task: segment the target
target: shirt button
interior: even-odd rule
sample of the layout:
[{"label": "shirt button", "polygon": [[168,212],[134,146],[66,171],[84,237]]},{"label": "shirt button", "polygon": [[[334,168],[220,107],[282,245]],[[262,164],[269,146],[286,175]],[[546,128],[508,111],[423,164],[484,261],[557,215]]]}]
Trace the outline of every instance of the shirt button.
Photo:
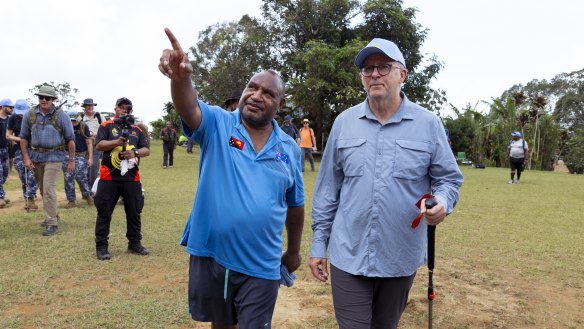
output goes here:
[{"label": "shirt button", "polygon": [[377,204],[379,202],[376,200],[374,200],[374,204]]}]

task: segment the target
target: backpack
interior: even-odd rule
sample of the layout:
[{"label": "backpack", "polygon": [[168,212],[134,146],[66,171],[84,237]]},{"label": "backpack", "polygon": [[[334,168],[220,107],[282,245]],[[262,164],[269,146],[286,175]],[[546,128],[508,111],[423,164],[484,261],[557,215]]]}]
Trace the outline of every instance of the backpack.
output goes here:
[{"label": "backpack", "polygon": [[87,139],[88,137],[85,132],[85,129],[86,125],[83,121],[79,121],[79,129],[80,135],[84,138],[82,139]]},{"label": "backpack", "polygon": [[102,121],[101,114],[98,112],[94,112],[94,116],[92,117],[97,118],[99,124],[101,125]]},{"label": "backpack", "polygon": [[[64,149],[65,143],[62,133],[62,129],[58,123],[58,118],[62,110],[61,107],[57,107],[51,116],[50,124],[54,127],[59,134],[61,138],[61,145],[47,150],[57,150]],[[36,112],[35,108],[31,108],[29,111],[29,119],[28,121],[31,132],[33,128],[36,124],[39,124],[36,119],[37,119]],[[46,123],[42,123],[43,125]]]},{"label": "backpack", "polygon": [[[96,118],[100,126],[102,122],[102,116],[98,111],[94,112],[93,118]],[[79,121],[82,122],[83,122],[84,114],[80,114],[78,117]]]},{"label": "backpack", "polygon": [[[62,135],[62,129],[58,124],[58,118],[61,111],[62,111],[60,107],[56,109],[52,115],[50,122],[60,135],[61,133]],[[38,122],[36,122],[36,112],[35,108],[31,108],[29,111],[29,121],[28,119],[29,126],[31,130],[34,125],[38,124]]]}]

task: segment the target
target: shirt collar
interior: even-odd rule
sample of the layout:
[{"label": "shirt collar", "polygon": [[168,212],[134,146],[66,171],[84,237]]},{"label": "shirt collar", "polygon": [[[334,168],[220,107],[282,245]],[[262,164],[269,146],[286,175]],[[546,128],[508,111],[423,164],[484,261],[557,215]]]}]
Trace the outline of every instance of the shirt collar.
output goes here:
[{"label": "shirt collar", "polygon": [[[401,90],[400,93],[400,97],[403,99],[397,111],[390,119],[386,124],[389,123],[401,122],[403,120],[412,120],[415,118],[413,110],[414,108],[413,104]],[[367,99],[362,103],[362,106],[360,107],[358,117],[361,118],[366,118],[372,120],[378,121],[374,114],[372,112],[370,108]]]},{"label": "shirt collar", "polygon": [[[50,110],[49,110],[47,114],[51,114],[55,112],[56,108],[53,104]],[[41,110],[40,105],[37,105],[35,111],[37,113],[42,113]]]}]

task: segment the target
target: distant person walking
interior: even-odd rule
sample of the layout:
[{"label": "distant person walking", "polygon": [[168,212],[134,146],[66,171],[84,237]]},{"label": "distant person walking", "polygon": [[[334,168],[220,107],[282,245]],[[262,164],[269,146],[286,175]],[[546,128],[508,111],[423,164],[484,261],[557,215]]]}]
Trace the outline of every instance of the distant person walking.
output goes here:
[{"label": "distant person walking", "polygon": [[[521,133],[518,131],[512,132],[512,139],[509,144],[507,149],[505,158],[509,160],[511,170],[509,184],[519,184],[522,172],[529,158],[528,145],[522,137]],[[517,172],[517,180],[515,180],[515,172]]]},{"label": "distant person walking", "polygon": [[166,127],[161,130],[160,136],[163,142],[163,163],[162,165],[163,169],[166,169],[168,164],[169,167],[173,167],[174,159],[174,150],[178,141],[178,137],[176,132],[171,121],[166,122]]},{"label": "distant person walking", "polygon": [[284,132],[290,136],[295,140],[297,144],[300,144],[301,139],[299,130],[294,124],[292,121],[292,117],[290,115],[286,115],[283,120],[284,120],[282,125],[280,127]]},{"label": "distant person walking", "polygon": [[300,132],[301,140],[299,145],[302,151],[301,162],[302,160],[302,170],[304,173],[305,167],[305,159],[307,156],[311,166],[311,171],[315,171],[314,161],[312,153],[317,150],[316,146],[316,142],[313,129],[309,127],[310,122],[307,118],[302,121],[303,127],[299,130]]},{"label": "distant person walking", "polygon": [[[53,104],[57,97],[56,89],[49,85],[42,85],[36,95],[39,100],[39,105],[25,113],[22,123],[20,135],[23,160],[27,169],[34,170],[36,181],[40,188],[43,201],[43,207],[45,216],[43,236],[49,236],[57,234],[59,221],[56,187],[56,182],[67,153],[70,157],[67,166],[67,172],[73,172],[75,168],[75,147],[73,127],[67,114]],[[27,149],[31,145],[30,157]]]},{"label": "distant person walking", "polygon": [[[22,151],[20,147],[21,138],[19,137],[23,118],[23,116],[30,108],[28,102],[22,99],[20,99],[15,102],[14,113],[9,117],[6,135],[7,139],[15,143],[14,147],[15,151],[14,166],[18,173],[21,183],[23,195],[25,199],[25,210],[36,210],[38,207],[35,202],[36,197],[37,187],[33,171],[26,169],[23,160]],[[26,150],[30,153],[30,147]]]},{"label": "distant person walking", "polygon": [[98,129],[102,122],[106,122],[106,118],[100,113],[94,110],[94,107],[98,104],[94,102],[92,98],[88,98],[83,101],[82,105],[84,111],[81,119],[84,123],[89,129],[91,134],[92,148],[92,159],[88,174],[88,181],[90,188],[94,183],[99,176],[100,160],[103,153],[95,148],[95,138],[97,134]]}]

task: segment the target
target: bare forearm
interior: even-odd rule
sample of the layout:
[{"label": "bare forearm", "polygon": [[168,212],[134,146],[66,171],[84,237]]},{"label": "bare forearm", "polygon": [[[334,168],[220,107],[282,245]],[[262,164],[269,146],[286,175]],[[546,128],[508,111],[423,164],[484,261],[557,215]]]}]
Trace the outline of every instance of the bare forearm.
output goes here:
[{"label": "bare forearm", "polygon": [[23,156],[23,160],[28,160],[29,158],[29,156],[27,150],[29,143],[27,139],[22,138],[20,142],[20,146],[22,155]]},{"label": "bare forearm", "polygon": [[86,141],[86,145],[88,154],[88,159],[92,158],[93,154],[93,149],[92,142],[91,138],[88,138],[84,141]]},{"label": "bare forearm", "polygon": [[189,79],[179,81],[171,80],[171,96],[176,110],[190,130],[196,130],[200,124],[202,116],[197,101],[197,95],[196,90]]},{"label": "bare forearm", "polygon": [[299,253],[300,251],[304,221],[304,205],[296,207],[289,207],[287,213],[286,226],[288,241],[287,251],[290,253]]},{"label": "bare forearm", "polygon": [[67,144],[68,152],[70,158],[74,158],[75,156],[75,142],[73,140],[69,140]]},{"label": "bare forearm", "polygon": [[150,153],[149,148],[145,147],[138,149],[139,155],[141,157],[145,157],[150,155]]},{"label": "bare forearm", "polygon": [[122,145],[119,141],[120,140],[102,140],[96,145],[96,149],[99,151],[107,151],[111,150],[116,147]]},{"label": "bare forearm", "polygon": [[6,134],[6,138],[7,140],[16,142],[20,142],[20,137],[14,135],[14,134],[13,130],[7,130]]}]

